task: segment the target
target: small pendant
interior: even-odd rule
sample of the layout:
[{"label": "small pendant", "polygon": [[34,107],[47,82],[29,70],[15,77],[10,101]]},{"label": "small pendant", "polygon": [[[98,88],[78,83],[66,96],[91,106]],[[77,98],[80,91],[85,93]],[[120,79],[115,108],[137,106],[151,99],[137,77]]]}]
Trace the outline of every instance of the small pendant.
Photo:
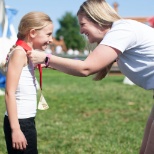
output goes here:
[{"label": "small pendant", "polygon": [[49,108],[49,107],[42,93],[41,94],[40,99],[38,105],[38,109],[41,110],[45,110]]}]

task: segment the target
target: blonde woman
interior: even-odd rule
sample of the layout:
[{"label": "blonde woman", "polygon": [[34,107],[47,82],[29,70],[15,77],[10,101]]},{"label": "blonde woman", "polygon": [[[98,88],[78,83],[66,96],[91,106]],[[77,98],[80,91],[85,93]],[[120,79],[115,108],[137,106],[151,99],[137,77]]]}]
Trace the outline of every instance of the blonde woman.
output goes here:
[{"label": "blonde woman", "polygon": [[6,78],[6,89],[5,94],[6,110],[4,120],[4,131],[8,154],[38,154],[37,145],[37,133],[35,125],[35,118],[37,110],[37,97],[36,99],[37,91],[37,85],[35,76],[34,71],[34,66],[31,61],[26,54],[27,50],[35,50],[33,49],[45,50],[50,42],[52,42],[52,36],[53,26],[52,21],[49,16],[41,12],[30,12],[25,15],[21,20],[18,29],[18,39],[16,45],[10,53],[8,59],[8,64]]},{"label": "blonde woman", "polygon": [[[86,35],[90,43],[96,42],[98,44],[97,46],[84,61],[70,59],[58,57],[52,55],[50,59],[49,64],[53,68],[68,74],[76,76],[85,77],[93,74],[97,74],[94,79],[97,80],[104,78],[111,67],[113,62],[116,60],[121,71],[128,78],[137,85],[145,89],[154,89],[154,30],[147,25],[132,20],[126,19],[122,19],[114,10],[105,0],[86,0],[80,7],[77,13],[77,15],[80,27],[80,33]],[[148,121],[140,151],[140,154],[154,154],[154,121],[154,108],[152,111]],[[38,53],[37,51],[31,52],[29,50],[28,54],[29,58],[35,63],[44,63],[47,55],[43,53]]]}]

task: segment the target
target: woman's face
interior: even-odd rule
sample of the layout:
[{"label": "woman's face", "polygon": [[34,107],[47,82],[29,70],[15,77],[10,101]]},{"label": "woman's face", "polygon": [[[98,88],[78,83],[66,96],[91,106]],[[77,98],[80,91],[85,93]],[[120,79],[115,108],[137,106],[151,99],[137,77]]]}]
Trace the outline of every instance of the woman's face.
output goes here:
[{"label": "woman's face", "polygon": [[52,36],[53,29],[53,25],[52,23],[39,30],[35,30],[34,35],[35,33],[34,37],[30,37],[32,38],[33,46],[33,48],[35,49],[44,50],[42,51],[47,50],[45,49],[49,46],[47,45],[53,41]]},{"label": "woman's face", "polygon": [[88,20],[84,15],[78,15],[78,19],[80,27],[80,33],[86,35],[90,43],[94,43],[95,42],[100,43],[102,39],[103,39],[105,34],[106,34],[109,29],[106,29],[93,22]]}]

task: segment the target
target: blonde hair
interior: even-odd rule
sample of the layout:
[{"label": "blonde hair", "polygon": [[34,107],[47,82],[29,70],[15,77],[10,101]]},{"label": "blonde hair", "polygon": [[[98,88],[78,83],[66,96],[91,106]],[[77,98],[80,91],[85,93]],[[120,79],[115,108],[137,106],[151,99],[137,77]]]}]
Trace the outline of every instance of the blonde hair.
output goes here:
[{"label": "blonde hair", "polygon": [[27,35],[31,29],[35,29],[37,30],[41,29],[51,23],[52,23],[52,21],[50,17],[46,14],[42,12],[37,12],[33,11],[35,12],[30,12],[23,16],[18,27],[18,33],[17,35],[18,39],[25,39]]},{"label": "blonde hair", "polygon": [[84,2],[80,7],[77,13],[77,15],[81,15],[80,14],[85,16],[91,21],[100,25],[101,26],[112,26],[113,22],[117,21],[117,20],[121,19],[121,18],[113,8],[104,0],[88,0]]},{"label": "blonde hair", "polygon": [[[97,24],[102,27],[107,28],[112,26],[113,22],[117,21],[117,20],[121,19],[121,18],[113,8],[104,0],[86,0],[80,7],[77,13],[77,15],[81,15],[85,16],[88,20],[96,24]],[[105,68],[104,68],[96,74],[96,76],[92,79],[96,80],[100,80],[104,78],[108,73],[109,72],[111,67],[112,67],[113,62],[110,64]]]}]

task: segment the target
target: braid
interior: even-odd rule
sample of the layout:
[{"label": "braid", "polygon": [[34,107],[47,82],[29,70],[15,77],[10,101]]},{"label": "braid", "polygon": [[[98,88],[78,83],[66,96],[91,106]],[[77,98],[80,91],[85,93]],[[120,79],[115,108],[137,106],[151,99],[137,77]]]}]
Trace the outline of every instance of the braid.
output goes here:
[{"label": "braid", "polygon": [[19,32],[18,31],[17,38],[23,40],[25,37],[25,35],[24,35]]}]

